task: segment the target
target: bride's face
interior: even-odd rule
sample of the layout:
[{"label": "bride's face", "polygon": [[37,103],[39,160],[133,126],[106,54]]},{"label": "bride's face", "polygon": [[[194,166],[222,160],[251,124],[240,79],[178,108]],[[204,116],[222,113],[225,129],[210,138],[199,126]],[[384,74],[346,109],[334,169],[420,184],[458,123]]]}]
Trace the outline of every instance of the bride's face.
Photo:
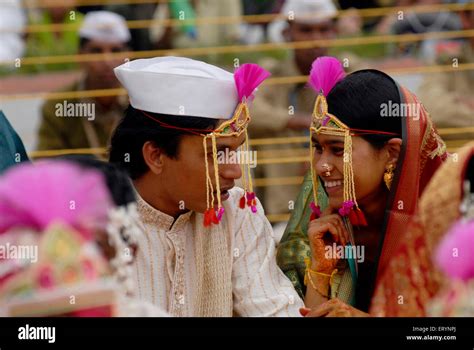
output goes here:
[{"label": "bride's face", "polygon": [[[378,191],[385,191],[383,180],[383,176],[390,158],[390,154],[384,147],[380,150],[376,149],[368,142],[360,137],[352,137],[353,148],[352,151],[352,163],[356,195],[357,200],[360,205],[364,205],[364,200],[376,196]],[[329,204],[333,209],[337,209],[341,207],[343,202],[343,169],[344,161],[348,159],[344,154],[344,141],[343,137],[332,136],[319,134],[320,135],[313,134],[314,157],[313,162],[314,169],[322,181],[329,198]]]}]

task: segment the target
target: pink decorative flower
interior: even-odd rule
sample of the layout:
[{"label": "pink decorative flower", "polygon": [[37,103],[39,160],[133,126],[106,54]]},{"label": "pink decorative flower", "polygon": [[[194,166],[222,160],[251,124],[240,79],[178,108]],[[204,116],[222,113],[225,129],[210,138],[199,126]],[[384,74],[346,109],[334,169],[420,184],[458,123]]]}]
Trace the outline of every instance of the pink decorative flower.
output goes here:
[{"label": "pink decorative flower", "polygon": [[458,278],[464,281],[468,281],[474,277],[474,220],[467,222],[458,222],[450,229],[439,245],[436,252],[436,263],[445,274],[452,278]]},{"label": "pink decorative flower", "polygon": [[253,96],[255,90],[264,80],[270,76],[270,73],[258,65],[256,64],[244,64],[234,72],[234,80],[236,85],[239,101],[242,101],[243,99],[247,99],[251,100]]},{"label": "pink decorative flower", "polygon": [[341,63],[337,58],[328,56],[324,56],[318,58],[313,62],[308,83],[318,94],[322,92],[326,97],[339,80],[341,80],[345,77],[345,73],[343,67]]}]

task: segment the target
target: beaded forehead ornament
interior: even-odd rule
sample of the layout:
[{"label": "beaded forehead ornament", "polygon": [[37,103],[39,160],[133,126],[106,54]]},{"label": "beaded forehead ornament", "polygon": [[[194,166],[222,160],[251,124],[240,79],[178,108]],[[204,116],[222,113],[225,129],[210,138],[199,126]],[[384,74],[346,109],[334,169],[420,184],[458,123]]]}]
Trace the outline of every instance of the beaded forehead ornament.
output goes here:
[{"label": "beaded forehead ornament", "polygon": [[310,154],[314,201],[311,205],[311,220],[321,217],[321,210],[318,203],[317,192],[319,180],[314,168],[314,148],[312,136],[320,134],[343,137],[344,141],[343,166],[343,203],[341,207],[338,211],[341,216],[348,217],[352,224],[358,226],[368,226],[365,217],[357,202],[355,189],[353,168],[352,163],[352,136],[367,134],[379,134],[398,135],[395,133],[350,128],[334,115],[329,113],[326,97],[333,87],[346,76],[341,64],[335,57],[320,57],[313,62],[309,80],[309,85],[317,92],[317,96],[312,114],[313,118],[310,130],[311,153]]},{"label": "beaded forehead ornament", "polygon": [[[224,211],[221,201],[221,193],[218,169],[216,139],[220,137],[238,137],[244,133],[245,139],[243,146],[243,151],[248,155],[250,149],[247,128],[251,118],[249,111],[248,102],[254,99],[254,93],[257,87],[271,74],[256,64],[244,64],[234,72],[234,79],[237,90],[239,102],[232,118],[222,124],[215,130],[207,134],[201,134],[203,137],[203,145],[205,157],[206,179],[206,195],[207,207],[204,217],[204,226],[207,227],[213,224],[219,224],[222,218]],[[239,207],[242,209],[249,207],[253,213],[256,213],[256,198],[253,187],[250,170],[250,164],[246,162],[241,164],[242,168],[242,177],[244,189],[244,195],[240,198]],[[209,163],[207,157],[207,139],[211,140],[214,171],[215,184],[213,185],[209,171]],[[217,204],[217,210],[214,208]]]}]

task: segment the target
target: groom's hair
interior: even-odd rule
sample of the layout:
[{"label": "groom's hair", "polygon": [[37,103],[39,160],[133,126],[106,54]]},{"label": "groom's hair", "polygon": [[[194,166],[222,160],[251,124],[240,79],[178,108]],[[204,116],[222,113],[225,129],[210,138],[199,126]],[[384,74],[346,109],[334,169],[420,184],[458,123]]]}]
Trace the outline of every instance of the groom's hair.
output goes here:
[{"label": "groom's hair", "polygon": [[[214,119],[198,117],[180,116],[144,112],[129,105],[122,120],[116,129],[112,137],[109,158],[110,162],[116,164],[125,170],[132,179],[137,179],[144,175],[149,169],[143,157],[142,152],[143,145],[148,141],[152,142],[159,148],[169,157],[174,158],[178,158],[180,142],[183,136],[192,134],[184,130],[172,128],[173,127],[206,131],[210,129],[215,129],[219,121],[218,119]],[[163,124],[169,125],[170,127],[163,126]],[[162,124],[155,120],[159,120]]]}]

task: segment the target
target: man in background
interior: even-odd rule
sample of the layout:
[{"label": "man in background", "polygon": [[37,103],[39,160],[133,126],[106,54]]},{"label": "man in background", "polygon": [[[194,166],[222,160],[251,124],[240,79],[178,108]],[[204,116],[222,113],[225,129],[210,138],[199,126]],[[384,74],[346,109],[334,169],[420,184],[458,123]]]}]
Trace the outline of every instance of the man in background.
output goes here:
[{"label": "man in background", "polygon": [[[457,70],[457,66],[466,63],[471,63],[474,59],[474,38],[472,37],[462,41],[441,41],[437,44],[436,51],[438,64],[449,65],[453,66],[452,70],[440,73],[430,74],[426,77],[421,86],[419,95],[420,99],[430,112],[433,120],[437,127],[470,127],[474,126],[474,98],[472,92],[474,89],[474,70]],[[474,26],[474,10],[468,10],[459,12],[460,19],[464,30],[472,29]],[[472,133],[464,135],[457,135],[458,138],[472,138]],[[464,1],[467,5],[470,1]]]},{"label": "man in background", "polygon": [[[122,117],[126,101],[123,96],[103,96],[97,97],[66,100],[49,100],[43,106],[39,133],[38,150],[54,149],[89,148],[106,147],[112,132]],[[123,17],[114,13],[105,11],[89,12],[85,17],[79,32],[81,54],[114,54],[129,50],[130,33]],[[124,62],[122,57],[105,57],[83,63],[84,77],[78,82],[65,88],[64,91],[75,91],[109,89],[120,88],[112,69]]]}]

